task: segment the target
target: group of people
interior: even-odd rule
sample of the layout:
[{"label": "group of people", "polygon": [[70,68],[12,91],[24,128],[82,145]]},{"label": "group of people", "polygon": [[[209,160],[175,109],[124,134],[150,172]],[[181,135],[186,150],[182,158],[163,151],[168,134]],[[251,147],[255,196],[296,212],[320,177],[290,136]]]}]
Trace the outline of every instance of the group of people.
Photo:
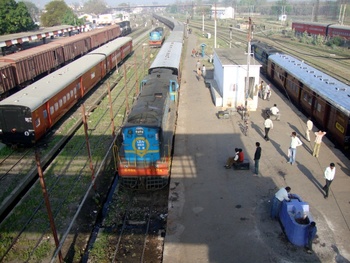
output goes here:
[{"label": "group of people", "polygon": [[[290,193],[292,188],[288,186],[284,188],[281,188],[276,192],[271,201],[271,208],[270,215],[272,219],[278,219],[282,204],[283,200],[289,202],[292,196]],[[322,188],[324,192],[324,198],[327,199],[332,181],[334,180],[336,169],[333,161],[325,170],[324,172],[325,184]],[[310,222],[307,231],[307,243],[306,248],[308,253],[312,253],[312,242],[316,235],[317,230],[315,222]]]},{"label": "group of people", "polygon": [[202,76],[204,80],[205,77],[206,75],[206,68],[204,64],[203,64],[201,68],[201,64],[199,60],[198,60],[196,64],[197,78],[198,82],[201,78]]},{"label": "group of people", "polygon": [[[228,158],[224,167],[227,169],[230,169],[235,163],[239,163],[244,161],[244,153],[242,149],[240,148],[235,148],[235,155],[232,157],[230,157]],[[260,142],[256,142],[256,149],[254,155],[254,172],[253,176],[258,176],[259,174],[259,163],[261,156],[262,150],[260,144]]]},{"label": "group of people", "polygon": [[263,82],[262,80],[258,86],[258,95],[261,99],[266,100],[268,100],[269,101],[271,97],[271,88],[269,84],[264,85],[264,81]]},{"label": "group of people", "polygon": [[231,167],[236,163],[243,162],[244,160],[244,153],[242,149],[240,148],[235,148],[235,155],[232,157],[230,157],[228,158],[224,167],[227,169],[233,168]]},{"label": "group of people", "polygon": [[[283,201],[290,201],[290,200],[293,196],[294,195],[290,194],[292,188],[288,186],[284,188],[281,188],[276,192],[271,201],[271,210],[270,214],[272,219],[277,219],[279,215]],[[315,239],[317,231],[316,223],[313,221],[309,223],[306,232],[306,246],[305,246],[307,253],[311,254],[312,252],[312,244],[314,239]]]},{"label": "group of people", "polygon": [[[284,188],[281,188],[274,196],[272,200],[271,211],[271,218],[276,219],[279,215],[281,207],[283,201],[290,201],[292,195],[290,194],[291,188],[288,186]],[[266,141],[270,141],[269,132],[274,127],[270,116],[274,116],[276,120],[280,120],[281,114],[275,103],[270,109],[266,111],[267,116],[264,122],[265,133],[264,137]],[[297,147],[304,145],[294,130],[290,136],[290,144],[288,150],[288,162],[292,165],[296,162]],[[335,163],[330,163],[329,167],[326,168],[324,172],[324,177],[326,182],[322,189],[324,192],[324,198],[327,199],[329,194],[330,186],[335,176]],[[308,222],[307,237],[307,243],[305,247],[308,253],[312,254],[312,242],[316,236],[317,228],[315,222]],[[236,147],[234,157],[229,157],[225,165],[227,169],[231,168],[234,163],[239,162],[243,162],[244,158],[243,150]],[[314,132],[315,136],[315,143],[312,156],[318,157],[321,143],[322,143],[322,139],[326,132],[319,130],[318,132]],[[254,161],[255,165],[254,170],[254,176],[258,176],[259,172],[259,163],[262,150],[259,142],[256,142],[256,148],[254,156]],[[269,99],[271,96],[271,90],[269,85],[264,86],[264,82],[262,80],[259,86],[259,97],[263,99]],[[310,142],[310,134],[313,128],[313,123],[310,118],[306,123],[305,139]]]}]

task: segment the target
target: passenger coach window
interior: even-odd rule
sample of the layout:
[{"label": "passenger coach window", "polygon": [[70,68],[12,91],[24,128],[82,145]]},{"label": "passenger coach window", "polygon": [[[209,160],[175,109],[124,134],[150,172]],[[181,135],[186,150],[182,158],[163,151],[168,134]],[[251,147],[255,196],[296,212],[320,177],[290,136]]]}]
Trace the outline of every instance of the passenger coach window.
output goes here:
[{"label": "passenger coach window", "polygon": [[36,127],[40,126],[40,118],[36,118],[38,119],[35,119],[35,125]]},{"label": "passenger coach window", "polygon": [[55,110],[57,111],[59,107],[58,108],[58,104],[57,101],[54,105]]},{"label": "passenger coach window", "polygon": [[52,105],[50,108],[50,114],[51,116],[54,112],[54,107]]},{"label": "passenger coach window", "polygon": [[59,107],[62,107],[63,103],[61,98],[59,101]]},{"label": "passenger coach window", "polygon": [[73,95],[73,90],[70,91],[70,96],[73,97],[74,93]]},{"label": "passenger coach window", "polygon": [[67,101],[66,96],[63,96],[63,104],[67,103],[65,102]]},{"label": "passenger coach window", "polygon": [[317,111],[320,112],[321,112],[322,108],[321,104],[317,102],[315,103],[317,104],[316,107]]},{"label": "passenger coach window", "polygon": [[46,120],[47,116],[47,110],[45,110],[47,109],[43,110],[43,116]]},{"label": "passenger coach window", "polygon": [[68,92],[67,94],[66,97],[67,95],[67,100],[70,100],[70,94]]}]

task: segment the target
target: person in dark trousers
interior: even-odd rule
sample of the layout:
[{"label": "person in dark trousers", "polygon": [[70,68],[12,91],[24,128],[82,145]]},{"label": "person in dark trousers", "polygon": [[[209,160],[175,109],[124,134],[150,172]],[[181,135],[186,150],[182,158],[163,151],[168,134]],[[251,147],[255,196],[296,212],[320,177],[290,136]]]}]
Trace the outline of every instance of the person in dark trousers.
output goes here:
[{"label": "person in dark trousers", "polygon": [[235,156],[231,157],[228,158],[224,167],[227,169],[230,169],[231,168],[233,163],[238,161],[239,157],[239,148],[235,148]]},{"label": "person in dark trousers", "polygon": [[317,231],[316,223],[312,221],[308,227],[307,232],[307,242],[306,249],[307,253],[312,254],[312,244],[314,239],[315,239]]},{"label": "person in dark trousers", "polygon": [[256,150],[254,156],[255,167],[254,176],[258,176],[259,174],[259,161],[261,156],[261,152],[262,150],[260,146],[260,143],[258,142],[256,142]]},{"label": "person in dark trousers", "polygon": [[283,200],[290,201],[289,192],[290,194],[291,188],[288,186],[284,188],[280,188],[278,192],[277,191],[271,201],[272,205],[271,206],[271,214],[270,212],[271,219],[276,219],[278,218],[281,207]]},{"label": "person in dark trousers", "polygon": [[264,139],[267,141],[269,141],[269,137],[268,134],[271,128],[272,130],[273,128],[273,124],[272,120],[271,120],[269,115],[268,115],[264,123],[265,134]]},{"label": "person in dark trousers", "polygon": [[235,157],[230,157],[228,158],[226,163],[225,168],[228,169],[232,168],[233,164],[235,163],[239,163],[244,161],[244,154],[242,149],[241,148],[237,149],[237,148],[235,149],[236,153]]},{"label": "person in dark trousers", "polygon": [[332,182],[334,178],[336,169],[334,163],[330,163],[330,166],[325,169],[324,175],[326,182],[326,183],[322,189],[326,192],[325,193],[324,198],[327,199],[328,197],[329,189]]}]

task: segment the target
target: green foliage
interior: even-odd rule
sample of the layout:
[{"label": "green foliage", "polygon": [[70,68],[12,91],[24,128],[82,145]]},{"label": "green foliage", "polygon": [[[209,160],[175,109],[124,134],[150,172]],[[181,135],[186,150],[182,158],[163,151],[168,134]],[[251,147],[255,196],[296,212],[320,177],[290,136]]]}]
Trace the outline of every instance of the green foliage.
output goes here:
[{"label": "green foliage", "polygon": [[312,43],[317,46],[319,46],[323,45],[324,41],[324,37],[320,35],[318,35],[315,37],[314,38]]},{"label": "green foliage", "polygon": [[0,0],[0,25],[1,23],[0,32],[1,35],[6,34],[16,33],[26,31],[33,30],[37,28],[31,17],[25,4],[22,2],[17,3],[13,0]]},{"label": "green foliage", "polygon": [[337,46],[341,46],[345,43],[344,42],[343,38],[339,37],[340,36],[336,36],[330,39],[326,42],[326,45],[331,47],[333,48]]},{"label": "green foliage", "polygon": [[80,25],[81,22],[82,24],[82,20],[79,20],[77,17],[64,1],[59,0],[55,0],[48,3],[45,7],[45,12],[42,14],[41,19],[41,25],[45,27],[50,27],[64,24],[71,25]]}]

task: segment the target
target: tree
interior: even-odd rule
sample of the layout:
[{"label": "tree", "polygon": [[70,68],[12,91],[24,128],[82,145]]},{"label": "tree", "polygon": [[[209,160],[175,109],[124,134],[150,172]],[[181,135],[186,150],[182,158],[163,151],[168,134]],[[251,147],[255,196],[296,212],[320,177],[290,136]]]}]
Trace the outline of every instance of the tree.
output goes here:
[{"label": "tree", "polygon": [[25,4],[23,2],[17,3],[13,0],[0,0],[0,35],[7,34],[16,33],[26,31],[33,30],[37,28],[30,15]]},{"label": "tree", "polygon": [[50,27],[64,24],[73,25],[80,25],[82,24],[82,20],[78,19],[77,17],[64,1],[58,0],[54,0],[49,3],[45,6],[45,10],[43,14],[41,16],[41,22],[42,26],[46,27]]},{"label": "tree", "polygon": [[23,1],[23,2],[26,6],[29,13],[31,17],[34,22],[38,22],[40,19],[40,11],[38,7],[33,3],[28,1]]},{"label": "tree", "polygon": [[93,13],[98,15],[99,14],[103,14],[107,13],[108,9],[108,8],[106,4],[103,0],[88,0],[84,5],[83,10],[84,12],[89,13]]}]

